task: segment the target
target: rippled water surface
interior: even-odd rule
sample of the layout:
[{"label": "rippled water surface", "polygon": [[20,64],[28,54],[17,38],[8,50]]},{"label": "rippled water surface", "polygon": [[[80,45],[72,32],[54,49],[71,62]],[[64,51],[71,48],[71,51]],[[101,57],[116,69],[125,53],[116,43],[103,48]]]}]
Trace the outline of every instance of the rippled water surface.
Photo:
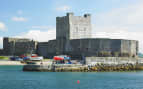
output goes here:
[{"label": "rippled water surface", "polygon": [[[0,66],[0,89],[143,89],[143,71],[133,72],[93,72],[84,73],[80,72],[23,72],[22,70],[22,66]],[[78,84],[77,85],[77,80],[80,80],[80,83]]]}]

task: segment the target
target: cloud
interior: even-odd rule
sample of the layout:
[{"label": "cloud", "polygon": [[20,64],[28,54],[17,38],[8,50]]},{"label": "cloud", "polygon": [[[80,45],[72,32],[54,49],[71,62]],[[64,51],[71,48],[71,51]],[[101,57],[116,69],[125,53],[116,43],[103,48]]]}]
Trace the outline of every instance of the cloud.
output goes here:
[{"label": "cloud", "polygon": [[143,2],[137,2],[139,3],[127,5],[125,7],[115,8],[109,11],[108,11],[101,13],[95,14],[97,15],[92,18],[96,19],[96,21],[93,25],[93,37],[100,38],[106,38],[119,39],[123,39],[138,40],[139,42],[139,51],[142,52],[143,52],[143,46],[142,48],[143,42],[143,29],[143,9],[142,11],[143,6]]},{"label": "cloud", "polygon": [[71,7],[66,5],[56,8],[57,11],[67,11],[71,10]]},{"label": "cloud", "polygon": [[27,38],[35,40],[41,42],[46,42],[53,39],[56,39],[56,31],[54,27],[53,29],[45,30],[47,31],[35,30],[29,30],[28,32],[22,33],[17,36],[14,37],[23,38]]},{"label": "cloud", "polygon": [[16,17],[12,17],[12,21],[20,22],[24,22],[28,20],[27,19],[23,17],[18,17],[14,16]]},{"label": "cloud", "polygon": [[3,48],[3,37],[0,37],[0,49]]},{"label": "cloud", "polygon": [[96,20],[96,26],[102,28],[110,28],[108,27],[114,28],[112,27],[117,28],[129,28],[125,30],[132,31],[136,28],[136,30],[140,31],[142,30],[138,28],[142,25],[141,29],[142,27],[143,29],[143,9],[142,11],[143,6],[143,2],[139,2],[135,4],[126,5],[125,7],[115,8],[107,12],[103,12],[103,13],[96,14],[95,18]]},{"label": "cloud", "polygon": [[1,31],[5,31],[6,29],[6,27],[4,23],[2,22],[0,22],[0,29]]},{"label": "cloud", "polygon": [[43,29],[48,29],[46,30],[50,29],[53,29],[54,27],[53,26],[49,26],[43,25],[44,26],[37,25],[36,27],[36,25],[31,27],[33,29],[38,29],[42,30]]},{"label": "cloud", "polygon": [[143,39],[142,41],[143,35],[142,36],[143,32],[131,32],[123,30],[118,30],[120,31],[108,32],[104,32],[106,31],[100,32],[94,32],[92,36],[94,38],[105,38],[118,39],[124,39],[131,40],[135,40],[139,41],[139,52],[143,52],[143,46],[142,48],[143,43]]},{"label": "cloud", "polygon": [[[141,33],[139,32],[133,33],[135,32],[131,32],[120,30],[119,31],[109,32],[94,32],[92,37],[95,38],[105,38],[118,39],[122,39],[135,40],[140,40],[138,39],[142,40],[141,39],[140,37],[143,37],[143,36],[141,36]],[[143,33],[143,32],[142,31],[142,33]],[[137,33],[139,34],[136,34]],[[135,39],[135,37],[136,37],[136,38]]]},{"label": "cloud", "polygon": [[79,9],[76,11],[84,12],[82,13],[89,12],[87,13],[94,12],[95,12],[96,8],[89,8],[85,9]]},{"label": "cloud", "polygon": [[17,13],[17,14],[22,15],[23,13],[23,11],[22,10],[18,10]]},{"label": "cloud", "polygon": [[[44,31],[40,30],[30,30],[27,32],[21,33],[15,36],[13,36],[11,37],[18,38],[25,38],[32,39],[39,42],[48,42],[50,40],[56,39],[56,29],[54,28],[49,29]],[[3,37],[0,37],[0,48],[4,47],[3,46]]]}]

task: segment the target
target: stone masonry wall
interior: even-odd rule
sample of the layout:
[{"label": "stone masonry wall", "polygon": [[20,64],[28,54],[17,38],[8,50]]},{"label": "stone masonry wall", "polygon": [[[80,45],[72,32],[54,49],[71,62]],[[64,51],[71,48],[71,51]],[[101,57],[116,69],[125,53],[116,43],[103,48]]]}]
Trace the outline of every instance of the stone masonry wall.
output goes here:
[{"label": "stone masonry wall", "polygon": [[54,58],[52,57],[56,55],[56,40],[51,40],[48,42],[39,42],[37,48],[37,52],[39,56],[42,56],[46,58]]},{"label": "stone masonry wall", "polygon": [[140,60],[142,59],[136,58],[122,57],[86,57],[86,64],[90,65],[101,64],[117,64],[115,65],[120,64],[128,64],[126,63],[130,64],[129,63],[133,64],[140,63]]},{"label": "stone masonry wall", "polygon": [[91,56],[108,57],[121,57],[119,56],[126,57],[136,57],[138,52],[137,49],[138,45],[137,44],[136,45],[137,41],[131,40],[113,39],[96,39],[92,38],[94,39],[78,39],[70,40],[70,44],[67,44],[69,45],[64,47],[68,47],[66,49],[66,54],[72,55],[75,56]]},{"label": "stone masonry wall", "polygon": [[31,52],[35,53],[37,44],[37,42],[29,39],[17,38],[11,38],[5,37],[3,40],[3,50],[5,55],[13,55],[18,56],[24,54],[31,54]]},{"label": "stone masonry wall", "polygon": [[56,20],[56,31],[57,35],[56,33],[57,47],[57,54],[64,54],[67,47],[65,46],[69,46],[70,42],[70,39],[76,39],[87,38],[91,38],[91,19],[89,14],[85,14],[82,18],[82,16],[74,16],[74,14],[72,13],[67,13],[67,15],[62,17],[57,17]]}]

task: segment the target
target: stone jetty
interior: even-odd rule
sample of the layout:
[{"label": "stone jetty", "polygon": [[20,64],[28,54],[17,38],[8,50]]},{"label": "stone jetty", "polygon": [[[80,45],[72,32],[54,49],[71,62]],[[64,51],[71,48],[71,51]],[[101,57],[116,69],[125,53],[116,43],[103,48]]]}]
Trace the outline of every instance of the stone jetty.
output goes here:
[{"label": "stone jetty", "polygon": [[23,70],[24,71],[37,71],[41,72],[39,71],[44,72],[42,71],[49,72],[97,72],[112,71],[130,71],[139,70],[143,70],[143,64],[123,64],[115,65],[103,64],[99,64],[90,66],[90,65],[74,64],[55,64],[53,65],[24,65]]}]

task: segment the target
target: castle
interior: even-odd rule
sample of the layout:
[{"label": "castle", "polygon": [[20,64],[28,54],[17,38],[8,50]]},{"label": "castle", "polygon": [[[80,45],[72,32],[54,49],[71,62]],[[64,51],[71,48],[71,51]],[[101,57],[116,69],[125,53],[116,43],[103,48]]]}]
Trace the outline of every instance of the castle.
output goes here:
[{"label": "castle", "polygon": [[[56,40],[51,40],[47,42],[36,42],[32,40],[31,41],[27,40],[19,41],[14,41],[14,43],[15,45],[8,46],[9,43],[9,45],[12,44],[6,41],[4,37],[4,53],[8,55],[13,53],[13,54],[17,55],[27,53],[31,51],[29,50],[33,50],[36,53],[41,56],[43,56],[46,58],[51,58],[56,55],[69,55],[74,58],[80,58],[80,60],[83,56],[88,57],[92,56],[103,57],[110,57],[108,56],[115,57],[136,57],[138,53],[138,41],[134,40],[117,39],[99,38],[92,38],[91,18],[91,15],[89,14],[84,14],[84,16],[74,16],[74,14],[72,13],[67,13],[67,15],[62,17],[57,17],[56,20]],[[15,50],[11,52],[7,50],[13,50],[11,49]],[[20,46],[23,44],[25,46]],[[24,49],[24,50],[21,49],[25,48]]]}]

